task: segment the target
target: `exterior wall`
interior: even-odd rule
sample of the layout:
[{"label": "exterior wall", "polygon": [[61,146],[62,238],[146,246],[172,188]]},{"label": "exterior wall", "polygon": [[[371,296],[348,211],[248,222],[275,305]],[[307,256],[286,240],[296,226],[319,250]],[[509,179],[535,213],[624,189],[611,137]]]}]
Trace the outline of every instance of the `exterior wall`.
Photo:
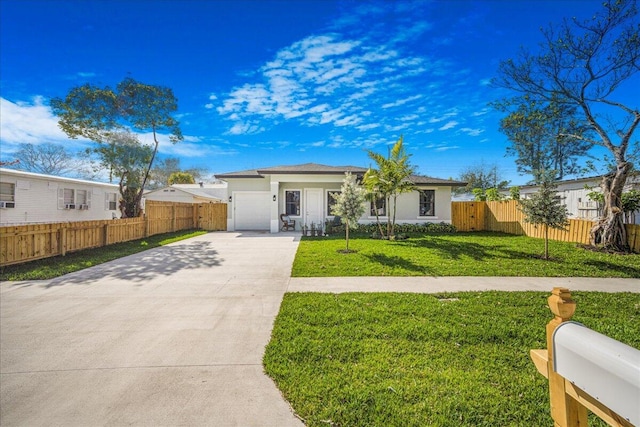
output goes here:
[{"label": "exterior wall", "polygon": [[197,203],[196,198],[192,195],[179,190],[173,189],[162,189],[164,190],[159,190],[149,193],[144,196],[146,200],[161,201],[179,202],[188,203]]},{"label": "exterior wall", "polygon": [[[0,208],[0,225],[16,225],[21,224],[112,219],[121,217],[118,208],[119,196],[118,185],[95,183],[88,181],[78,180],[7,170],[1,170],[0,175],[0,182],[15,184],[15,208]],[[58,192],[64,188],[73,189],[76,197],[79,189],[87,192],[88,209],[64,209],[64,206],[60,206]],[[105,198],[107,193],[116,194],[115,210],[110,210]]]},{"label": "exterior wall", "polygon": [[[267,191],[275,194],[277,203],[272,203],[264,208],[271,211],[271,232],[278,232],[280,228],[280,215],[286,212],[286,203],[285,192],[291,190],[300,191],[300,215],[290,215],[291,219],[296,221],[296,230],[300,230],[305,222],[310,222],[306,215],[307,208],[305,204],[305,190],[320,189],[322,193],[321,214],[321,222],[333,218],[328,211],[328,192],[333,191],[339,191],[344,177],[340,175],[283,175],[266,176],[262,178],[233,178],[227,179],[229,196],[233,198],[234,192],[249,191]],[[435,190],[435,216],[419,217],[419,192],[414,192],[400,195],[398,199],[398,209],[396,215],[396,223],[451,222],[451,187],[421,186],[420,189],[429,190]],[[234,207],[232,201],[228,208],[227,230],[234,231]],[[369,202],[366,202],[366,211],[358,222],[365,223],[374,223],[377,219],[369,214]],[[386,217],[381,218],[386,221]]]}]

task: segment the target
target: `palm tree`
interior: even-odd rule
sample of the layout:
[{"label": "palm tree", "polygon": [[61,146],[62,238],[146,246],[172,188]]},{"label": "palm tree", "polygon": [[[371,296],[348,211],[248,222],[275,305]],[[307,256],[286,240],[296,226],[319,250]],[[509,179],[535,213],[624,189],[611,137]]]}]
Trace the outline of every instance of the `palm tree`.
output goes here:
[{"label": "palm tree", "polygon": [[412,191],[416,187],[410,179],[416,169],[409,162],[410,155],[406,153],[403,144],[403,137],[401,136],[391,149],[387,157],[371,151],[368,152],[369,157],[376,163],[377,169],[370,168],[364,175],[363,184],[369,195],[369,200],[375,201],[382,197],[385,201],[387,210],[391,205],[391,201],[393,201],[392,210],[392,216],[387,212],[387,225],[386,236],[383,234],[376,209],[376,218],[379,225],[382,236],[390,239],[394,238],[395,223],[396,219],[397,199],[400,194]]}]

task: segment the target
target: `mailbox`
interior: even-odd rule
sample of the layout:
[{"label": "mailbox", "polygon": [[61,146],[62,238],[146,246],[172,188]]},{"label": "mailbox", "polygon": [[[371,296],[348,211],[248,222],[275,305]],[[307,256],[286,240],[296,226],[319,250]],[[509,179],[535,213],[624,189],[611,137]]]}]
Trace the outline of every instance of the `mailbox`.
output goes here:
[{"label": "mailbox", "polygon": [[640,351],[596,332],[576,322],[565,322],[557,327],[553,335],[553,360],[555,372],[602,403],[634,425],[640,426]]}]

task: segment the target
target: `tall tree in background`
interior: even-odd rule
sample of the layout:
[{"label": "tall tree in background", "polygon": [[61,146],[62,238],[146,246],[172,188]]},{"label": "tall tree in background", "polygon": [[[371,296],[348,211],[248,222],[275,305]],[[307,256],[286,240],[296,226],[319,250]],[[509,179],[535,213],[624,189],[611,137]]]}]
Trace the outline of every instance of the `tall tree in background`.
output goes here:
[{"label": "tall tree in background", "polygon": [[148,184],[146,188],[151,189],[155,189],[170,185],[169,178],[173,173],[180,172],[191,174],[195,182],[202,181],[207,171],[202,168],[193,168],[183,169],[180,164],[180,158],[168,157],[163,159],[156,158],[154,165],[150,173]]},{"label": "tall tree in background", "polygon": [[459,175],[459,180],[463,182],[467,182],[467,185],[454,190],[457,194],[468,193],[474,193],[474,189],[479,189],[482,194],[485,194],[486,190],[493,188],[500,190],[506,190],[509,185],[509,181],[503,179],[502,173],[496,164],[488,165],[483,162],[466,167]]},{"label": "tall tree in background", "polygon": [[170,141],[174,143],[183,139],[177,120],[172,116],[177,110],[177,101],[171,89],[165,87],[144,84],[127,77],[113,89],[109,87],[102,88],[87,84],[71,89],[64,99],[58,98],[52,99],[51,104],[54,113],[60,117],[59,126],[70,138],[85,137],[99,144],[105,144],[114,132],[129,130],[142,133],[150,132],[153,140],[151,155],[144,167],[145,172],[135,197],[136,207],[134,214],[138,214],[143,192],[159,147],[159,132],[168,132]]},{"label": "tall tree in background", "polygon": [[[393,239],[395,226],[397,206],[397,199],[400,194],[412,191],[416,186],[409,179],[414,173],[415,169],[409,162],[410,155],[406,153],[403,144],[403,137],[401,136],[391,149],[387,157],[371,151],[368,152],[369,157],[376,163],[376,168],[370,168],[365,174],[363,180],[363,184],[367,192],[385,200],[387,212],[387,223],[386,234],[381,235],[384,238]],[[391,215],[387,211],[392,207]]]},{"label": "tall tree in background", "polygon": [[552,170],[556,171],[555,179],[560,180],[567,175],[579,172],[578,158],[585,156],[594,143],[585,140],[589,135],[589,128],[584,120],[578,119],[576,107],[560,101],[557,96],[552,96],[551,101],[542,103],[525,96],[517,100],[517,105],[513,105],[509,102],[493,104],[501,111],[511,111],[500,123],[500,131],[505,134],[512,144],[507,149],[507,154],[516,157],[516,165],[520,173],[534,175],[537,170]]},{"label": "tall tree in background", "polygon": [[88,163],[77,157],[62,145],[46,143],[36,145],[28,143],[26,144],[20,144],[18,150],[13,156],[15,162],[13,167],[24,171],[59,176],[69,176],[85,178],[91,178],[89,170]]},{"label": "tall tree in background", "polygon": [[195,181],[194,176],[187,172],[175,172],[170,175],[168,179],[168,183],[169,185],[178,184],[195,184]]},{"label": "tall tree in background", "polygon": [[356,228],[358,224],[358,219],[364,214],[365,210],[364,201],[365,203],[365,195],[363,189],[358,186],[354,177],[347,171],[341,187],[341,191],[337,196],[333,196],[336,202],[332,209],[332,215],[340,216],[343,224],[345,223],[346,253],[350,252],[349,247],[349,232],[350,228]]},{"label": "tall tree in background", "polygon": [[556,186],[554,183],[554,172],[548,172],[546,173],[538,173],[538,181],[540,185],[539,191],[531,195],[530,199],[523,199],[518,202],[520,210],[523,212],[525,222],[542,226],[544,231],[545,244],[544,251],[544,259],[549,260],[549,228],[564,229],[569,224],[567,207],[562,204],[556,190]]},{"label": "tall tree in background", "polygon": [[152,157],[153,151],[151,147],[140,143],[135,135],[128,132],[113,132],[106,136],[105,142],[96,146],[92,151],[99,156],[99,166],[104,170],[109,170],[111,175],[117,177],[122,202],[120,208],[123,218],[138,216],[139,202],[138,196],[141,192],[142,187],[147,170],[146,166]]},{"label": "tall tree in background", "polygon": [[523,49],[515,60],[508,60],[500,63],[499,76],[493,84],[512,90],[540,103],[551,102],[556,96],[567,107],[577,109],[596,137],[573,135],[568,136],[605,147],[615,160],[615,169],[605,176],[601,184],[604,196],[603,216],[591,230],[591,242],[612,250],[628,250],[626,231],[623,222],[622,191],[633,164],[626,158],[632,136],[640,123],[640,110],[638,106],[625,105],[619,101],[616,95],[625,90],[624,84],[637,85],[637,80],[630,81],[640,70],[640,23],[635,0],[606,0],[603,5],[603,9],[586,21],[566,20],[559,25],[551,25],[542,31],[544,40],[537,55]]}]

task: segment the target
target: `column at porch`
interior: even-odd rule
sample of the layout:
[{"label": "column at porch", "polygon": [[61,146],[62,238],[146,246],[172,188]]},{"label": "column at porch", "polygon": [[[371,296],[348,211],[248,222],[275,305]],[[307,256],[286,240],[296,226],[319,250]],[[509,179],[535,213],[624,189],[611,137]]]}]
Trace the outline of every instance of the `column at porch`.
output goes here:
[{"label": "column at porch", "polygon": [[280,198],[279,190],[280,182],[278,181],[271,181],[270,185],[271,195],[272,200],[271,203],[271,210],[270,233],[278,233],[280,229],[279,208],[280,202],[279,198]]}]

